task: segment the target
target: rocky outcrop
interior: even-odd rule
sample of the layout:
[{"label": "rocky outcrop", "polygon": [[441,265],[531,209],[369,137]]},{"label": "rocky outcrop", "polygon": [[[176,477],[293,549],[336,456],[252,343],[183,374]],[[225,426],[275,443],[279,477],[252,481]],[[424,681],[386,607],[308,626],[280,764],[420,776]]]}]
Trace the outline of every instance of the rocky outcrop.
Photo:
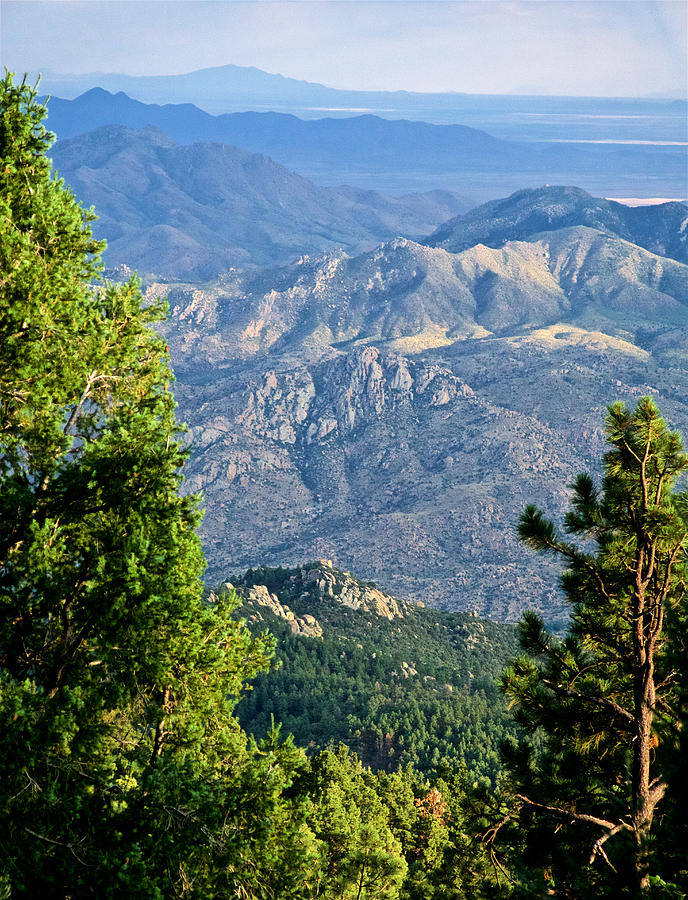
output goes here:
[{"label": "rocky outcrop", "polygon": [[357,428],[401,407],[417,404],[421,406],[442,407],[458,399],[470,401],[476,397],[470,386],[454,375],[447,366],[419,363],[393,352],[389,353],[373,345],[355,347],[350,353],[323,364],[315,372],[296,367],[289,371],[270,370],[247,384],[240,402],[243,408],[237,413],[236,422],[253,433],[279,443],[311,445],[346,436]]},{"label": "rocky outcrop", "polygon": [[404,617],[407,610],[406,604],[383,592],[371,583],[363,583],[348,573],[333,569],[331,561],[326,560],[313,567],[304,567],[296,574],[290,577],[290,582],[294,589],[301,589],[303,598],[308,597],[314,600],[330,600],[355,610],[362,610],[391,620]]},{"label": "rocky outcrop", "polygon": [[[290,569],[261,567],[236,578],[236,588],[245,610],[251,610],[250,621],[261,621],[262,611],[267,611],[288,622],[294,634],[316,637],[322,634],[321,619],[328,619],[340,606],[372,616],[392,621],[405,618],[410,612],[410,605],[382,591],[372,582],[364,582],[350,574],[334,567],[331,559],[323,559]],[[266,580],[271,585],[273,593],[262,581]],[[227,582],[225,588],[235,588]]]},{"label": "rocky outcrop", "polygon": [[376,346],[369,345],[355,349],[345,357],[328,364],[323,368],[323,380],[334,389],[316,395],[304,420],[306,444],[323,441],[331,436],[346,436],[365,423],[379,419],[382,415],[417,402],[423,406],[443,406],[456,399],[471,400],[475,395],[469,385],[454,376],[449,368],[439,365],[418,363],[396,354],[385,353]]},{"label": "rocky outcrop", "polygon": [[237,420],[239,424],[247,427],[258,434],[283,443],[294,444],[300,427],[307,419],[311,402],[315,395],[315,389],[309,373],[282,373],[278,376],[275,371],[267,371],[259,383],[250,386],[245,408],[240,414]]},{"label": "rocky outcrop", "polygon": [[263,611],[267,610],[278,618],[285,620],[294,635],[315,638],[321,637],[323,632],[322,628],[316,619],[310,614],[298,616],[285,604],[280,603],[276,595],[270,592],[265,585],[255,585],[245,589],[239,589],[239,594],[242,599],[242,605],[249,614],[248,618],[250,622],[264,621]]}]

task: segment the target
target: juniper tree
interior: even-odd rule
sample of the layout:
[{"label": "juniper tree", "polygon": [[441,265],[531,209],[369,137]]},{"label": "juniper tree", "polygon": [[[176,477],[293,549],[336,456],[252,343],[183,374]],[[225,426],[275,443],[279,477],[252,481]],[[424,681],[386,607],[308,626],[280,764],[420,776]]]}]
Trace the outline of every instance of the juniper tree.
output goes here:
[{"label": "juniper tree", "polygon": [[673,751],[679,719],[677,673],[671,662],[671,639],[686,623],[686,547],[688,539],[688,498],[675,490],[677,480],[688,468],[680,436],[668,428],[651,399],[642,398],[633,412],[619,402],[608,409],[606,432],[610,448],[604,458],[604,475],[600,489],[587,473],[577,477],[563,531],[580,539],[578,544],[563,536],[539,510],[529,505],[519,524],[519,537],[534,550],[558,555],[566,564],[561,586],[571,607],[570,630],[562,640],[547,633],[539,616],[526,612],[519,628],[523,653],[503,675],[503,688],[515,706],[517,719],[527,733],[545,741],[539,754],[528,739],[506,748],[506,757],[527,838],[525,857],[545,871],[548,893],[566,897],[585,897],[614,891],[637,897],[649,889],[652,871],[652,840],[658,821],[678,798],[667,795],[666,759]]},{"label": "juniper tree", "polygon": [[268,665],[272,644],[267,636],[255,639],[232,617],[233,601],[226,596],[205,603],[202,596],[203,555],[195,530],[200,516],[196,498],[179,494],[186,451],[175,416],[167,347],[150,325],[165,312],[160,304],[145,305],[136,279],[121,287],[96,285],[102,247],[90,234],[92,216],[53,173],[46,154],[53,138],[41,123],[46,113],[32,88],[7,76],[0,84],[0,742],[0,874],[15,896],[129,897],[271,895],[277,890],[300,892],[310,867],[309,834],[303,826],[298,798],[284,800],[283,790],[303,758],[289,743],[251,748],[231,712],[244,679]]}]

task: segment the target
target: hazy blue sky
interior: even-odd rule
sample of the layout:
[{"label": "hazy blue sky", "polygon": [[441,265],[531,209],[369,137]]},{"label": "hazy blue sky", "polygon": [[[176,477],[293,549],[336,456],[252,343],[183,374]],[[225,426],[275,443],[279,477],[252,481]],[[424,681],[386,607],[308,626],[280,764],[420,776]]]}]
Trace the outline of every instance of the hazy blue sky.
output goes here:
[{"label": "hazy blue sky", "polygon": [[673,94],[687,91],[688,4],[683,0],[626,0],[537,0],[533,2],[401,0],[330,0],[111,0],[0,0],[1,62],[16,71],[37,70],[71,73],[95,71],[137,74],[169,74],[228,63],[247,65],[336,87],[508,93],[513,92],[626,95]]}]

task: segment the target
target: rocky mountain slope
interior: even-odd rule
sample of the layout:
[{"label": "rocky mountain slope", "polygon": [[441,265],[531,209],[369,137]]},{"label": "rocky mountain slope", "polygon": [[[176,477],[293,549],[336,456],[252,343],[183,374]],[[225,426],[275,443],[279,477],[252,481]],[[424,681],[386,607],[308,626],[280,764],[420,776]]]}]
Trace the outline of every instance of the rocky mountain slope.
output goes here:
[{"label": "rocky mountain slope", "polygon": [[319,188],[267,158],[225,144],[202,143],[180,146],[154,128],[137,131],[119,126],[108,126],[56,144],[52,151],[55,168],[86,206],[96,206],[100,218],[93,231],[108,240],[106,263],[113,268],[120,264],[166,280],[206,280],[231,267],[252,265],[265,266],[289,262],[304,253],[342,247],[353,252],[401,233],[421,235],[466,205],[450,192],[395,197],[347,188]]},{"label": "rocky mountain slope", "polygon": [[177,368],[217,363],[235,356],[245,357],[269,351],[274,354],[307,352],[311,357],[361,341],[382,341],[405,353],[448,344],[460,338],[486,338],[521,328],[547,325],[560,321],[587,326],[595,319],[623,324],[616,338],[626,338],[640,328],[653,332],[657,315],[662,324],[686,325],[688,287],[687,266],[591,228],[579,226],[538,235],[530,241],[512,241],[495,250],[480,244],[457,255],[400,238],[354,258],[338,254],[304,259],[296,266],[269,273],[231,273],[207,291],[172,290],[169,295],[174,311],[174,327],[167,330],[175,348]]},{"label": "rocky mountain slope", "polygon": [[538,606],[551,621],[563,615],[554,566],[517,545],[514,527],[525,504],[534,500],[555,516],[565,511],[568,484],[581,468],[598,472],[604,448],[602,426],[605,405],[618,398],[633,404],[640,395],[653,394],[670,422],[688,432],[687,390],[688,266],[597,229],[578,224],[493,248],[477,245],[457,254],[399,239],[351,259],[338,253],[268,273],[233,273],[205,288],[176,287],[169,294],[173,315],[165,327],[178,375],[177,395],[196,447],[188,470],[189,488],[203,491],[207,513],[203,529],[213,579],[235,568],[321,557],[385,583],[395,595],[453,609],[472,609],[499,618],[515,619],[526,605]]}]

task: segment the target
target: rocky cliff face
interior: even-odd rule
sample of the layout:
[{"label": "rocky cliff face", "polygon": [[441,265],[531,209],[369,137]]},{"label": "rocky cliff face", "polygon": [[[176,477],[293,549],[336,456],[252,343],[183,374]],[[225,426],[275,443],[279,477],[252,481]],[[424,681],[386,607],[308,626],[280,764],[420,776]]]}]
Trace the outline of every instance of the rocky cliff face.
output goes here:
[{"label": "rocky cliff face", "polygon": [[[247,611],[249,622],[257,622],[264,621],[263,611],[267,611],[287,622],[293,635],[317,638],[322,636],[322,628],[316,619],[311,615],[307,613],[301,616],[296,616],[289,606],[280,602],[276,594],[270,592],[266,586],[258,584],[240,591],[242,599],[242,610]],[[225,583],[224,587],[230,590],[234,587],[231,583]]]},{"label": "rocky cliff face", "polygon": [[[228,566],[291,563],[300,556],[329,553],[339,564],[386,582],[401,596],[457,608],[470,608],[512,618],[527,599],[512,587],[527,583],[532,567],[521,562],[513,531],[520,509],[530,499],[563,501],[566,486],[579,466],[580,448],[600,447],[599,412],[580,445],[526,412],[496,405],[477,392],[445,362],[413,359],[368,344],[309,369],[304,366],[248,376],[243,383],[222,379],[202,387],[204,400],[192,431],[196,452],[189,468],[189,487],[203,491],[208,510],[204,530],[213,573],[221,574]],[[547,569],[539,566],[527,600],[541,607],[554,602],[553,582],[547,586]],[[199,386],[182,385],[182,401],[184,406],[198,399]]]},{"label": "rocky cliff face", "polygon": [[[326,613],[338,605],[357,611],[362,611],[391,621],[404,618],[408,613],[408,604],[384,593],[372,583],[365,583],[348,573],[334,568],[331,560],[321,560],[288,571],[275,587],[275,593],[271,592],[266,585],[260,583],[262,574],[268,576],[271,583],[276,579],[275,570],[270,571],[263,568],[255,571],[250,571],[236,580],[236,585],[227,582],[224,587],[236,589],[242,600],[242,610],[250,611],[249,620],[262,621],[261,609],[266,610],[287,622],[293,634],[308,637],[322,637],[323,629],[314,614]],[[286,601],[299,606],[299,616],[294,613]]]},{"label": "rocky cliff face", "polygon": [[363,583],[349,573],[334,569],[331,560],[325,560],[315,565],[303,567],[294,575],[290,576],[290,586],[292,591],[301,591],[300,597],[314,602],[328,601],[337,603],[354,610],[362,610],[385,618],[391,621],[406,616],[407,604],[383,592],[372,583]]}]

